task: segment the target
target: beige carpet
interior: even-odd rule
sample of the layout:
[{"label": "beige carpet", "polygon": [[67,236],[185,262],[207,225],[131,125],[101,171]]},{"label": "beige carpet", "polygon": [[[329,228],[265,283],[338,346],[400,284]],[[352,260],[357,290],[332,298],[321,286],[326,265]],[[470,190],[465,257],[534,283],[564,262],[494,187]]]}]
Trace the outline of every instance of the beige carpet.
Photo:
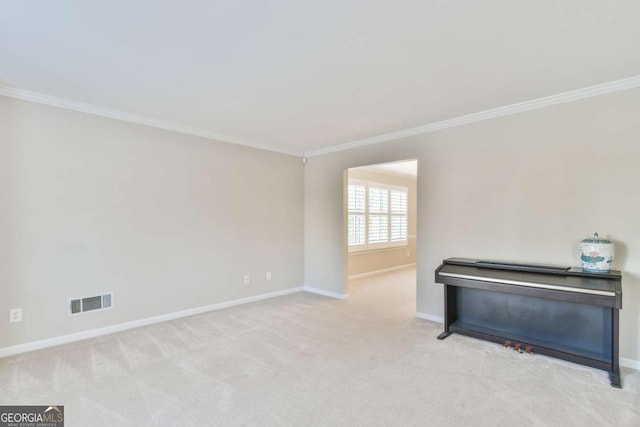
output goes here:
[{"label": "beige carpet", "polygon": [[624,369],[622,390],[611,388],[605,372],[537,355],[519,354],[495,344],[455,335],[443,341],[436,340],[442,326],[415,318],[415,271],[410,270],[352,283],[350,300],[340,301],[306,293],[296,294],[0,360],[0,404],[64,404],[68,426],[212,425],[355,426],[508,426],[512,425],[543,426],[640,426],[640,373]]}]

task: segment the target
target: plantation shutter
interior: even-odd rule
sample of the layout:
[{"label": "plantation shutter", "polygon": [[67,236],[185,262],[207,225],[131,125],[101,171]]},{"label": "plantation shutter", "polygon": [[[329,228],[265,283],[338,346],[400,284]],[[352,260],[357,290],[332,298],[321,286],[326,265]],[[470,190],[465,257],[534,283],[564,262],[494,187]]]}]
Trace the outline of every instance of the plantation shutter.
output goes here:
[{"label": "plantation shutter", "polygon": [[395,242],[407,240],[407,222],[408,204],[407,200],[408,198],[406,189],[392,189],[390,194],[391,208],[391,241]]},{"label": "plantation shutter", "polygon": [[374,187],[370,185],[368,190],[369,192],[369,225],[368,229],[369,233],[368,239],[368,243],[380,243],[389,241],[389,224],[389,191],[385,188]]},{"label": "plantation shutter", "polygon": [[348,187],[348,245],[364,245],[366,242],[366,185],[349,184]]},{"label": "plantation shutter", "polygon": [[373,182],[350,180],[347,189],[347,209],[348,241],[349,251],[358,251],[403,246],[407,244],[408,224],[408,188]]}]

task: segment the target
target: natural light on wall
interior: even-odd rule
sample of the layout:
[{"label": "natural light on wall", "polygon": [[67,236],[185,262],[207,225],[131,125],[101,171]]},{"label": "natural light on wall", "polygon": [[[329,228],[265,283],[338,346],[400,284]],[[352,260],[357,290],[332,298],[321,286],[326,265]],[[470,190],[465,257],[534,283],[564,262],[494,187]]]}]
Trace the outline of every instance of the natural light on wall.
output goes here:
[{"label": "natural light on wall", "polygon": [[362,181],[350,179],[348,186],[348,243],[350,252],[403,246],[407,246],[407,235],[408,191],[407,187],[394,186],[373,182]]}]

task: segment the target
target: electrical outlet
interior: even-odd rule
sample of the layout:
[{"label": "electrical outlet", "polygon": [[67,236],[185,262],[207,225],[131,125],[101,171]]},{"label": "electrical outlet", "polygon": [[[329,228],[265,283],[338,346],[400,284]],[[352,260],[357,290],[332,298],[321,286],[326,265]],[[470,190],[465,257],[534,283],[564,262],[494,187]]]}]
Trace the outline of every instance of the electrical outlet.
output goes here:
[{"label": "electrical outlet", "polygon": [[249,284],[250,282],[250,274],[249,276],[248,274],[244,276],[244,284]]},{"label": "electrical outlet", "polygon": [[271,280],[272,276],[272,274],[270,271],[266,273],[266,280],[269,280],[267,281]]},{"label": "electrical outlet", "polygon": [[22,311],[21,307],[16,309],[10,309],[9,314],[9,321],[10,323],[14,323],[21,322],[22,320]]}]

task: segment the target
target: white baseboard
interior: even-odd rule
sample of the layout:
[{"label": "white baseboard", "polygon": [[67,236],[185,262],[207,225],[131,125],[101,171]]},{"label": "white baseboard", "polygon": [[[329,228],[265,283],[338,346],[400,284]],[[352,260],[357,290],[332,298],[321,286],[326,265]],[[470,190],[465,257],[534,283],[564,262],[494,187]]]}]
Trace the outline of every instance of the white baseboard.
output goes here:
[{"label": "white baseboard", "polygon": [[619,362],[622,367],[630,368],[635,370],[640,371],[640,360],[628,359],[630,358],[624,358],[620,357]]},{"label": "white baseboard", "polygon": [[185,310],[114,325],[51,338],[8,347],[0,348],[0,358],[11,356],[27,352],[55,346],[96,337],[175,319],[186,317],[258,301],[302,291],[304,287],[297,287],[278,291],[224,302]]},{"label": "white baseboard", "polygon": [[[0,358],[7,357],[32,351],[92,338],[166,321],[223,309],[285,295],[303,291],[343,300],[348,298],[348,294],[339,294],[308,286],[304,286],[234,300],[185,310],[100,328],[27,343],[8,347],[0,348]],[[640,371],[640,360],[620,357],[620,366]],[[444,324],[444,317],[416,312],[416,318]]]},{"label": "white baseboard", "polygon": [[416,318],[417,318],[434,322],[443,324],[444,320],[443,316],[433,315],[428,314],[419,312],[416,312]]},{"label": "white baseboard", "polygon": [[[640,371],[640,360],[637,360],[620,357],[619,362],[621,367],[625,367]],[[416,318],[422,319],[443,324],[445,319],[441,316],[433,315],[417,312],[416,313]]]},{"label": "white baseboard", "polygon": [[348,298],[349,294],[340,294],[308,286],[304,286],[303,290],[307,292],[308,292],[325,296],[342,300],[344,300]]},{"label": "white baseboard", "polygon": [[390,272],[405,269],[411,267],[415,267],[417,263],[408,263],[410,264],[405,264],[398,266],[377,270],[365,273],[357,274],[348,276],[348,280],[353,280],[360,279],[372,276]]}]

